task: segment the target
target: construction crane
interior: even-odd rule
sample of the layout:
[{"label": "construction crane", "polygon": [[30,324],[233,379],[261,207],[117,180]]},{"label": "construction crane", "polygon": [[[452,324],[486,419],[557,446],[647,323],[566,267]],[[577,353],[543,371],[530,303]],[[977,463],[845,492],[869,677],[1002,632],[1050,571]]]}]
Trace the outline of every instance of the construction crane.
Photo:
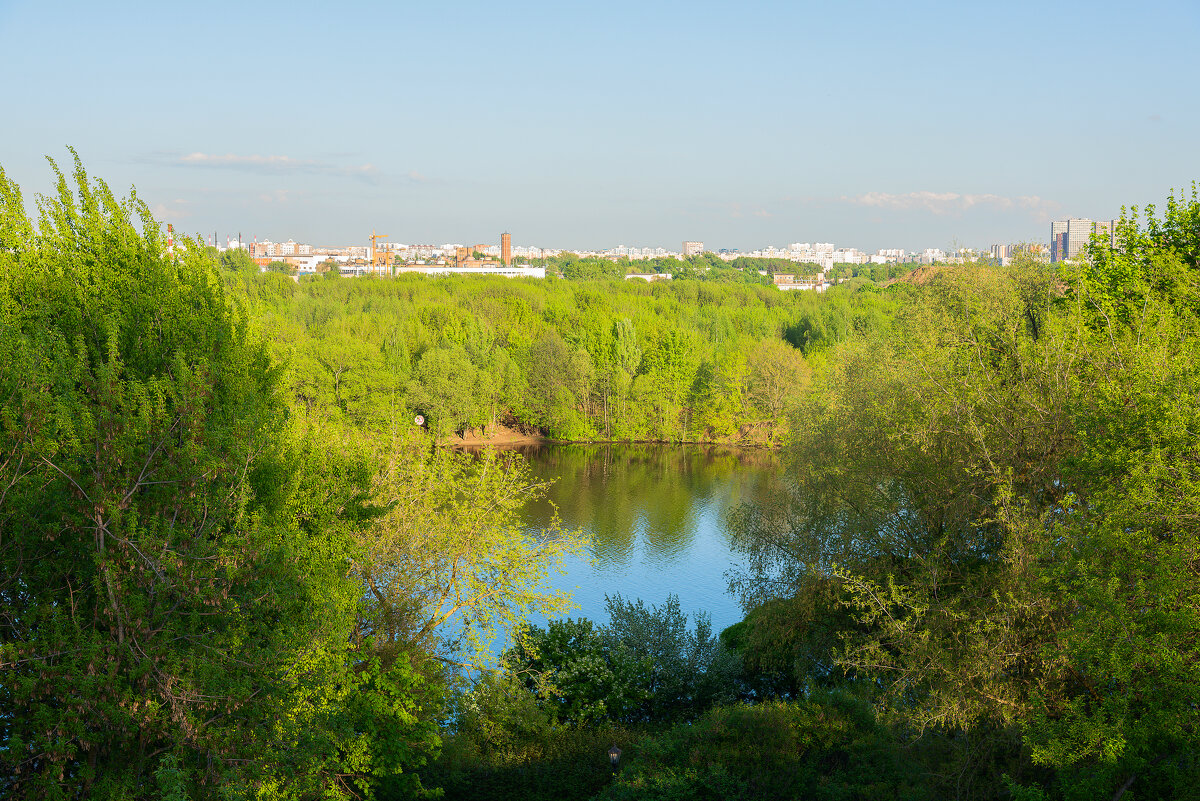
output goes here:
[{"label": "construction crane", "polygon": [[370,237],[371,243],[371,266],[372,272],[376,272],[383,273],[387,266],[387,258],[386,254],[381,254],[377,246],[377,241],[388,237],[390,235],[379,235],[373,232]]}]

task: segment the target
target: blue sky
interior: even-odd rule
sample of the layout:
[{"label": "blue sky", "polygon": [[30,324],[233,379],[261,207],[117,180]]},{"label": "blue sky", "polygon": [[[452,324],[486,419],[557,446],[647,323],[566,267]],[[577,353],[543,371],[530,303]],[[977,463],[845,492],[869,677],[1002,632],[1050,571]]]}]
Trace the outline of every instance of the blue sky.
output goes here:
[{"label": "blue sky", "polygon": [[8,112],[0,137],[0,164],[30,197],[51,187],[45,154],[65,161],[73,144],[89,171],[123,194],[132,185],[168,221],[185,231],[338,245],[364,242],[373,228],[403,243],[494,242],[508,229],[517,243],[550,247],[677,246],[682,239],[700,239],[713,249],[824,240],[865,249],[942,247],[1047,239],[1050,218],[1117,216],[1121,206],[1156,203],[1200,176],[1200,2],[1184,0],[1135,4],[1096,2],[776,2],[340,3],[59,3],[0,0],[0,105]]}]

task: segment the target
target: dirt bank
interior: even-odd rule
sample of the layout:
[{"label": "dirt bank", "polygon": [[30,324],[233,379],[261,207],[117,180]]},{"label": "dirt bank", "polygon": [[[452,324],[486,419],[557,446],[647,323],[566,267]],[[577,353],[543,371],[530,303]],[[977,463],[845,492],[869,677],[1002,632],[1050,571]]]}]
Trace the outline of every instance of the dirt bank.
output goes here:
[{"label": "dirt bank", "polygon": [[501,446],[535,444],[541,444],[551,441],[536,431],[531,432],[501,425],[466,430],[460,435],[454,435],[438,443],[448,447],[496,445]]}]

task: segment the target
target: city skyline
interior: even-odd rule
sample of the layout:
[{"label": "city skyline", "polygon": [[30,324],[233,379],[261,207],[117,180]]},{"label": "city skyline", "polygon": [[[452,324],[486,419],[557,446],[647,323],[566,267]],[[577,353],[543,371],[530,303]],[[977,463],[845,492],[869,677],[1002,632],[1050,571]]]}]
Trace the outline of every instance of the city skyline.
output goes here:
[{"label": "city skyline", "polygon": [[[987,248],[962,248],[948,252],[935,247],[909,252],[904,249],[880,249],[873,253],[831,243],[791,243],[782,249],[773,246],[745,251],[711,250],[700,241],[683,241],[678,251],[664,248],[629,248],[623,245],[602,250],[544,248],[529,244],[513,245],[511,232],[501,233],[499,244],[421,243],[380,242],[372,246],[314,244],[289,240],[282,242],[227,238],[223,247],[217,235],[207,240],[221,250],[244,249],[265,271],[273,261],[282,260],[301,273],[319,272],[321,264],[331,259],[345,265],[359,264],[354,274],[361,272],[387,273],[383,266],[408,266],[419,272],[427,271],[429,265],[450,265],[471,272],[499,271],[514,275],[508,268],[524,269],[545,259],[570,252],[585,258],[598,257],[616,261],[624,257],[631,262],[666,258],[683,260],[707,254],[715,255],[725,262],[736,262],[739,257],[761,258],[818,266],[825,271],[839,265],[877,265],[907,263],[927,264],[964,258],[991,257],[1005,262],[1021,249],[1056,262],[1054,246],[1037,243],[994,244]],[[1085,244],[1075,242],[1075,253]],[[1052,235],[1059,223],[1052,223]]]},{"label": "city skyline", "polygon": [[45,5],[21,0],[0,4],[0,65],[22,80],[5,82],[5,106],[21,112],[0,153],[0,166],[31,196],[53,188],[43,155],[70,167],[65,145],[75,146],[90,173],[124,195],[133,184],[159,217],[187,233],[240,230],[248,237],[283,239],[301,232],[315,242],[357,242],[382,229],[403,241],[447,242],[509,228],[551,248],[655,247],[697,238],[713,249],[748,249],[800,240],[846,242],[866,251],[1045,240],[1051,219],[1112,219],[1123,206],[1155,204],[1200,176],[1200,104],[1194,103],[1200,12],[1192,2],[1161,2],[1138,8],[1104,3],[1012,3],[984,8],[948,3],[723,3],[574,5],[450,3],[415,8],[359,1],[334,14],[288,4],[214,4],[202,13],[157,3]]},{"label": "city skyline", "polygon": [[[513,246],[510,233],[506,232],[500,236],[509,238],[507,246],[512,254],[527,255],[532,252],[542,250],[548,254],[573,253],[578,255],[597,254],[612,256],[626,255],[625,251],[630,251],[633,258],[651,258],[657,256],[687,257],[708,253],[748,255],[769,251],[782,252],[811,249],[838,251],[851,250],[871,255],[852,245],[838,245],[826,242],[790,243],[780,246],[769,244],[744,249],[707,247],[702,241],[686,241],[681,244],[700,246],[695,248],[669,248],[663,245],[642,247],[620,244],[604,248],[582,248],[541,246],[536,243],[519,241]],[[222,250],[260,246],[281,246],[291,248],[305,248],[310,251],[359,249],[365,252],[371,250],[371,246],[356,242],[320,243],[290,237],[286,240],[230,235],[222,238],[218,231],[214,236],[199,235],[202,243]],[[469,240],[439,243],[428,241],[394,242],[379,242],[378,248],[385,251],[423,249],[444,250],[450,252],[464,247],[498,255],[503,259],[506,246],[503,238],[497,243],[478,242],[478,237]],[[880,248],[877,253],[900,254],[921,252],[917,250]],[[976,252],[987,250],[986,247],[962,246],[959,250]],[[1002,243],[1006,245],[1037,244],[1045,247],[1045,243]],[[276,255],[291,255],[293,250],[285,250]]]}]

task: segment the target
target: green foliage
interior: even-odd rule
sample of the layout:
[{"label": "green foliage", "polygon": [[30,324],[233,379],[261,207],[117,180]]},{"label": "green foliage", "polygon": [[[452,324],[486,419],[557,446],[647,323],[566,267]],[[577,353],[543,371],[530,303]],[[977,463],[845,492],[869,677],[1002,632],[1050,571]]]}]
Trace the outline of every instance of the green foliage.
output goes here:
[{"label": "green foliage", "polygon": [[[848,637],[842,659],[847,666],[867,665],[889,677],[894,702],[908,708],[915,692],[931,721],[967,723],[983,715],[1004,723],[1034,688],[1032,681],[996,684],[995,677],[1016,668],[1041,635],[1034,622],[1045,620],[1048,599],[1035,592],[1026,570],[1036,553],[1031,526],[1010,534],[1004,509],[1055,510],[1067,492],[1054,478],[1074,439],[1066,432],[1064,382],[1038,372],[1038,366],[1062,367],[1070,346],[1058,325],[1046,326],[1036,344],[1028,339],[1027,320],[1049,305],[1048,282],[1032,267],[1009,273],[966,267],[928,285],[900,314],[895,338],[874,337],[846,344],[796,418],[795,475],[800,479],[792,496],[742,517],[742,545],[750,556],[753,578],[739,585],[749,601],[759,603],[771,597],[793,598],[793,608],[814,614],[797,620],[806,631],[819,631],[830,592],[856,610],[859,637]],[[935,664],[949,658],[962,668],[942,673],[906,669],[911,663]],[[994,596],[1006,598],[1005,614],[995,614]],[[1022,292],[1027,284],[1044,290]]]},{"label": "green foliage", "polygon": [[[142,798],[157,790],[166,797],[341,797],[367,793],[372,777],[393,776],[421,762],[437,741],[432,726],[414,714],[431,695],[426,683],[399,664],[388,670],[371,669],[350,643],[360,589],[346,575],[344,528],[306,527],[293,494],[313,468],[300,460],[276,364],[238,305],[231,301],[202,247],[186,241],[169,254],[158,226],[136,196],[120,202],[101,181],[91,181],[76,158],[73,184],[59,171],[56,195],[40,198],[38,226],[25,217],[18,189],[0,172],[0,357],[0,632],[0,786],[10,798]],[[308,519],[341,518],[337,510],[311,510]]]},{"label": "green foliage", "polygon": [[598,626],[588,619],[550,620],[545,629],[527,624],[502,660],[505,670],[521,679],[555,721],[579,725],[603,721],[635,723],[691,719],[717,702],[734,698],[740,666],[736,656],[724,648],[712,633],[708,616],[700,613],[692,630],[687,628],[687,617],[680,610],[677,596],[671,595],[662,607],[627,601],[618,595],[606,599],[611,622],[608,626]]},{"label": "green foliage", "polygon": [[437,347],[426,351],[417,362],[413,370],[408,389],[408,403],[414,411],[425,415],[431,431],[443,438],[469,427],[480,425],[484,420],[484,410],[479,403],[479,373],[462,347],[446,348]]},{"label": "green foliage", "polygon": [[691,718],[716,703],[734,699],[740,666],[737,656],[725,649],[712,631],[709,616],[702,612],[697,615],[693,629],[689,630],[687,616],[680,611],[678,596],[671,594],[664,605],[647,607],[641,600],[627,601],[617,594],[605,599],[611,623],[605,628],[605,638],[610,649],[627,651],[650,660],[646,697],[641,706],[641,718],[650,721],[665,721]]},{"label": "green foliage", "polygon": [[816,582],[796,597],[771,599],[751,609],[744,620],[722,631],[719,637],[725,648],[737,654],[742,664],[741,680],[751,697],[799,697],[809,688],[827,688],[850,683],[855,674],[839,663],[838,655],[846,639],[861,631],[848,608],[849,595],[835,581]]},{"label": "green foliage", "polygon": [[506,670],[520,677],[544,707],[551,711],[555,720],[573,724],[610,720],[619,722],[640,719],[642,706],[650,697],[650,680],[654,667],[649,657],[622,646],[611,647],[602,629],[586,619],[574,620],[550,620],[545,629],[527,624],[518,634],[515,646],[504,654],[503,663]]},{"label": "green foliage", "polygon": [[257,275],[260,271],[256,261],[242,248],[231,249],[220,252],[218,259],[219,266],[223,269],[231,272],[249,276]]},{"label": "green foliage", "polygon": [[[1065,798],[1170,794],[1194,785],[1198,687],[1196,533],[1200,497],[1194,432],[1200,428],[1200,328],[1195,243],[1200,236],[1200,205],[1194,189],[1190,200],[1169,200],[1165,217],[1139,224],[1136,209],[1118,225],[1118,245],[1093,242],[1088,258],[1058,274],[1032,262],[1005,269],[975,264],[947,270],[906,291],[890,333],[879,326],[828,351],[828,366],[796,416],[792,497],[741,514],[740,539],[751,568],[736,584],[751,605],[773,599],[796,612],[793,622],[757,620],[782,643],[806,643],[825,621],[837,621],[822,597],[852,615],[850,625],[836,623],[837,645],[827,651],[847,670],[878,683],[896,717],[939,732],[999,731],[1019,725],[1031,759],[1056,771],[1041,790]],[[797,330],[798,344],[821,340],[811,319]]]},{"label": "green foliage", "polygon": [[487,659],[492,638],[513,629],[529,614],[558,614],[569,608],[569,597],[546,586],[547,572],[560,568],[564,557],[579,554],[587,542],[581,533],[563,530],[554,519],[544,531],[526,531],[519,514],[524,504],[539,497],[545,488],[533,480],[520,456],[487,450],[476,456],[443,450],[428,453],[428,444],[418,437],[393,442],[381,455],[369,497],[383,511],[357,534],[351,568],[366,590],[360,636],[374,638],[375,649],[389,659],[400,652],[475,665]]},{"label": "green foliage", "polygon": [[519,759],[530,749],[539,747],[541,743],[550,737],[554,724],[553,716],[519,677],[510,673],[489,671],[482,674],[469,691],[459,695],[453,714],[453,728],[457,736],[470,741],[499,761]]},{"label": "green foliage", "polygon": [[754,408],[767,420],[777,420],[783,418],[786,411],[799,401],[811,378],[811,371],[802,354],[786,342],[776,339],[764,339],[748,353],[746,385],[748,399]]},{"label": "green foliage", "polygon": [[[288,385],[293,401],[307,411],[340,417],[364,430],[390,430],[397,422],[421,413],[440,440],[505,425],[572,441],[620,440],[778,443],[787,430],[782,411],[806,390],[808,363],[778,344],[783,338],[810,354],[827,347],[843,334],[812,341],[797,339],[796,326],[832,304],[843,333],[885,326],[893,308],[892,296],[865,292],[785,293],[753,282],[712,280],[667,282],[514,280],[489,276],[436,279],[412,275],[390,279],[289,281],[284,275],[224,272],[229,289],[245,299],[264,335],[291,366]],[[705,268],[713,276],[732,270],[722,262]]]},{"label": "green foliage", "polygon": [[623,749],[643,735],[638,731],[610,724],[595,726],[559,726],[527,743],[518,751],[496,753],[467,734],[448,735],[442,757],[422,774],[426,783],[441,788],[447,801],[556,801],[592,798],[613,780],[607,750],[618,742]]},{"label": "green foliage", "polygon": [[626,273],[625,265],[608,259],[594,257],[580,258],[572,254],[565,254],[556,266],[564,278],[574,280],[621,279]]},{"label": "green foliage", "polygon": [[870,284],[856,286],[850,285],[834,288],[825,293],[823,301],[802,311],[797,320],[784,328],[784,339],[807,355],[829,348],[850,338],[887,330],[896,304],[904,291],[904,287],[895,287],[882,294]]},{"label": "green foliage", "polygon": [[679,725],[659,735],[641,739],[622,755],[623,766],[616,781],[597,797],[606,801],[622,799],[655,800],[716,799],[913,799],[930,797],[916,766],[874,720],[869,707],[849,697],[835,694],[801,702],[718,707],[691,724]]}]

